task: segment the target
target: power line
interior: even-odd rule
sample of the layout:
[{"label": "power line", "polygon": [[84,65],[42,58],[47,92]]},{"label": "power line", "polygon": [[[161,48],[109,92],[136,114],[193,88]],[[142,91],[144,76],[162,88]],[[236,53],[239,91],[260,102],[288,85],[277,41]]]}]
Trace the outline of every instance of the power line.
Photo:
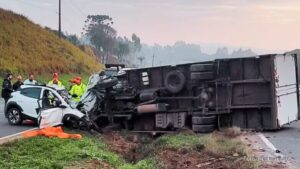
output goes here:
[{"label": "power line", "polygon": [[[65,11],[63,15],[62,13],[63,12],[58,9],[61,9],[62,11],[62,6],[57,8],[57,6],[55,11],[53,8],[46,7],[42,5],[38,5],[37,3],[33,3],[29,1],[25,0],[17,0],[18,3],[21,3],[27,6],[32,8],[33,7],[36,9],[40,10],[43,12],[48,11],[46,12],[53,13],[59,17],[58,26],[58,33],[62,35],[62,22],[70,27],[74,27],[74,23],[69,22],[74,20],[75,19],[69,16],[68,16],[66,12]],[[73,5],[74,2],[69,1],[68,4],[68,5],[71,4],[70,6],[74,7],[73,8],[73,9],[77,8],[79,10],[74,10],[74,12],[80,16],[85,15],[83,11]],[[63,1],[62,2],[58,2],[60,3],[57,5],[62,5],[64,4]],[[29,9],[27,10],[33,10],[31,9],[27,8]],[[65,17],[68,19],[63,19]],[[80,13],[77,12],[79,11]]]},{"label": "power line", "polygon": [[59,0],[59,29],[58,27],[59,31],[59,36],[61,39],[61,0]]},{"label": "power line", "polygon": [[[72,4],[70,5],[77,11],[75,12],[79,11],[82,15],[86,17],[88,15],[86,13],[79,8],[75,2],[71,2],[71,0],[67,0],[69,1],[69,4]],[[76,8],[77,9],[75,9],[75,8]]]}]

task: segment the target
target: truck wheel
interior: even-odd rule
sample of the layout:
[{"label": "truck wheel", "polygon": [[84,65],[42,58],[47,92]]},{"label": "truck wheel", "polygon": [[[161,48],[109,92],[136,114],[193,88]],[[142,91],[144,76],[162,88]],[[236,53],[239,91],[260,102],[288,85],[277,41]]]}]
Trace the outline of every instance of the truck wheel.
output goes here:
[{"label": "truck wheel", "polygon": [[215,125],[197,125],[193,124],[192,126],[192,130],[196,133],[209,133],[214,131],[215,129]]},{"label": "truck wheel", "polygon": [[197,116],[193,116],[192,119],[192,124],[202,125],[213,124],[214,124],[216,120],[216,116],[209,116],[203,117]]},{"label": "truck wheel", "polygon": [[8,120],[9,124],[14,125],[19,125],[21,124],[23,120],[22,118],[21,111],[17,108],[12,107],[12,108],[9,109],[7,113],[8,117]]},{"label": "truck wheel", "polygon": [[168,91],[174,94],[175,94],[181,91],[183,88],[185,84],[186,80],[184,75],[181,71],[175,70],[176,71],[172,71],[168,72],[166,76],[164,81],[164,85]]},{"label": "truck wheel", "polygon": [[213,72],[192,72],[191,75],[191,80],[206,80],[213,79],[214,77],[214,76]]},{"label": "truck wheel", "polygon": [[214,67],[214,65],[212,64],[194,64],[190,66],[190,71],[193,72],[200,72],[213,71]]}]

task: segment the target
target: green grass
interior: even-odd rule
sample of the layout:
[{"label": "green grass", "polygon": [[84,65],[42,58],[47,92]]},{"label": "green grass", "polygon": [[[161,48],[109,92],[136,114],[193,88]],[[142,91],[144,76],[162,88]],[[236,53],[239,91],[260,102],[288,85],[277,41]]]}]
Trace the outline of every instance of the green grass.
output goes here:
[{"label": "green grass", "polygon": [[0,168],[46,168],[63,168],[63,166],[68,164],[69,162],[84,159],[95,158],[104,159],[109,163],[117,165],[120,164],[120,160],[119,156],[110,152],[106,150],[106,145],[100,142],[96,142],[91,139],[87,137],[80,140],[64,139],[54,138],[36,137],[18,141],[14,143],[5,145],[0,147]]},{"label": "green grass", "polygon": [[196,147],[198,145],[202,145],[204,140],[206,140],[201,137],[199,137],[195,135],[188,135],[183,134],[179,134],[175,135],[165,135],[157,139],[154,145],[158,147],[168,148],[172,148],[177,149],[181,148],[188,149],[192,149]]},{"label": "green grass", "polygon": [[243,144],[240,140],[231,138],[221,137],[214,134],[203,135],[203,136],[187,134],[178,134],[174,135],[165,135],[161,137],[156,141],[155,145],[159,147],[165,148],[184,149],[190,149],[201,148],[203,145],[205,149],[216,154],[223,155],[231,155],[235,153],[237,153],[242,156],[245,156],[249,154],[247,147]]},{"label": "green grass", "polygon": [[140,161],[135,164],[125,164],[118,168],[119,169],[154,169],[158,168],[157,165],[158,165],[155,159],[153,158],[147,158],[149,159],[145,159]]},{"label": "green grass", "polygon": [[[242,157],[249,155],[246,147],[240,140],[221,137],[215,134],[203,135],[204,136],[185,134],[176,134],[172,135],[165,135],[150,143],[153,149],[151,153],[143,159],[134,163],[127,163],[122,156],[111,151],[110,151],[108,146],[101,137],[93,137],[89,135],[85,135],[81,140],[37,137],[19,140],[15,142],[0,146],[0,168],[6,169],[25,169],[29,168],[36,169],[49,169],[53,168],[58,169],[66,167],[71,168],[78,165],[80,169],[81,162],[88,160],[95,160],[104,162],[117,169],[154,169],[161,168],[162,166],[156,156],[155,152],[164,149],[188,149],[192,151],[202,151],[198,149],[201,144],[203,147],[203,152],[209,152],[225,158],[230,161],[228,164],[230,168],[236,168],[236,167],[253,169],[258,168],[258,163],[251,161],[245,161]],[[240,157],[233,157],[233,153],[238,153]]]},{"label": "green grass", "polygon": [[104,161],[114,168],[121,169],[151,169],[156,168],[154,159],[148,159],[142,160],[134,164],[130,164],[126,163],[124,159],[117,154],[110,151],[105,143],[101,139],[97,139],[86,136],[79,140],[54,138],[38,137],[24,139],[8,144],[0,146],[0,169],[29,169],[27,168],[35,169],[51,169],[53,168],[58,169],[63,168],[72,164],[72,163],[91,159]]}]

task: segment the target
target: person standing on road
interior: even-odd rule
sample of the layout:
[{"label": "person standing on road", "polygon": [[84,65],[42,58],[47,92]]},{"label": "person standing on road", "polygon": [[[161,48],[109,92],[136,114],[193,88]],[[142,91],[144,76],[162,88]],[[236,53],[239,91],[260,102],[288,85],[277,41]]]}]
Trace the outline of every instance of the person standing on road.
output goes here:
[{"label": "person standing on road", "polygon": [[10,98],[11,94],[13,91],[13,90],[12,86],[11,81],[13,77],[14,76],[10,73],[9,73],[4,80],[2,86],[2,94],[1,94],[5,101],[5,104],[4,109],[6,105],[9,98]]},{"label": "person standing on road", "polygon": [[48,83],[49,86],[57,85],[59,87],[63,87],[63,85],[61,81],[59,81],[58,73],[53,73],[53,79],[50,81]]},{"label": "person standing on road", "polygon": [[23,85],[24,84],[22,80],[23,80],[21,75],[20,74],[17,78],[17,80],[13,85],[13,90],[15,91],[19,89],[21,85]]},{"label": "person standing on road", "polygon": [[34,77],[35,76],[31,73],[30,72],[28,79],[27,78],[24,82],[25,85],[37,85],[38,84]]}]

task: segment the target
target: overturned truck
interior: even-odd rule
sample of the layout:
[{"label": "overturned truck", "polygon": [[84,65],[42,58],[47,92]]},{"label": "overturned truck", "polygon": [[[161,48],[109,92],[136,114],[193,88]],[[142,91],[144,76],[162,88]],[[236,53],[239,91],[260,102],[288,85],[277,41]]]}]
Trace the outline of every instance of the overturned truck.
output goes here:
[{"label": "overturned truck", "polygon": [[298,77],[298,54],[279,54],[242,58],[218,59],[213,61],[184,64],[173,66],[166,66],[136,69],[128,70],[124,73],[120,73],[115,77],[107,76],[102,73],[92,76],[90,80],[89,90],[82,102],[89,114],[91,119],[101,126],[112,124],[120,124],[126,129],[138,131],[164,131],[182,128],[189,128],[196,132],[207,132],[226,127],[236,126],[241,128],[259,130],[278,129],[287,124],[298,119],[299,98]]}]

